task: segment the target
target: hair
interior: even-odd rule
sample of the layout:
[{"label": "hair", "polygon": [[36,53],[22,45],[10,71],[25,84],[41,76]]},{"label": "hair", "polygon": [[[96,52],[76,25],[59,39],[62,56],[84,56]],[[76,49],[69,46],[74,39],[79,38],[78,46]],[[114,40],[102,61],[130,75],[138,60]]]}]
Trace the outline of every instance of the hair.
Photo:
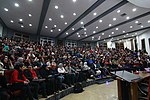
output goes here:
[{"label": "hair", "polygon": [[16,63],[14,67],[14,69],[18,70],[23,67],[23,63]]}]

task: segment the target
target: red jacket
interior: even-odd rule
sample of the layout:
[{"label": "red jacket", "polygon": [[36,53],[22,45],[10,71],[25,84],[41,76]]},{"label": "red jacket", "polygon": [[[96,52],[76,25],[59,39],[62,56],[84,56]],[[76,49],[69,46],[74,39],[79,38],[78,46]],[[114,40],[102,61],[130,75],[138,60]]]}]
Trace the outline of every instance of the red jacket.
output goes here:
[{"label": "red jacket", "polygon": [[28,79],[23,75],[25,74],[22,74],[23,80],[18,79],[19,72],[16,70],[14,70],[13,74],[12,72],[12,77],[11,82],[14,83],[22,82],[22,83]]},{"label": "red jacket", "polygon": [[34,70],[30,70],[31,73],[33,78],[37,77],[37,75],[35,71]]}]

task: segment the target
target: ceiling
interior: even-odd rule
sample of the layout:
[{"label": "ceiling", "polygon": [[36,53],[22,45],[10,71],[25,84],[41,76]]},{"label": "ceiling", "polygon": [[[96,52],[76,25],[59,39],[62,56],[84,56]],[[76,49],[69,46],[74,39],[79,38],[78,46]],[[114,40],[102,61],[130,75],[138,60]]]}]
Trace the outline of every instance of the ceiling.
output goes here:
[{"label": "ceiling", "polygon": [[[0,7],[0,17],[7,26],[12,29],[23,32],[33,34],[37,34],[38,36],[38,33],[43,36],[45,36],[64,39],[68,39],[82,41],[98,41],[103,40],[109,38],[122,38],[134,36],[139,34],[150,27],[150,8],[142,8],[132,4],[125,0],[1,0]],[[18,20],[22,18],[22,21]],[[30,16],[28,15],[31,14]],[[128,19],[126,18],[129,17]]]}]

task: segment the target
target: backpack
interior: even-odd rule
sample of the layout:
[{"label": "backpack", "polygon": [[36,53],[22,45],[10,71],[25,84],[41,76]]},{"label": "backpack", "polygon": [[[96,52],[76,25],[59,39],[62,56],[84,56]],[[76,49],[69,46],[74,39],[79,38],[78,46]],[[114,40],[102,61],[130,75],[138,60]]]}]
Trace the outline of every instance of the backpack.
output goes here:
[{"label": "backpack", "polygon": [[84,91],[83,88],[82,83],[76,83],[74,87],[74,93],[80,93]]}]

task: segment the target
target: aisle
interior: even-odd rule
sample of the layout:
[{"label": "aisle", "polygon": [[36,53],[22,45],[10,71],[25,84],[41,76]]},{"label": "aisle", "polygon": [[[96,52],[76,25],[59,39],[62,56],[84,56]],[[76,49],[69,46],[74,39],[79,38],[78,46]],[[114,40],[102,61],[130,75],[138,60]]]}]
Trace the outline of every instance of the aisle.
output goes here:
[{"label": "aisle", "polygon": [[73,93],[59,100],[118,100],[117,97],[117,81],[114,81],[107,84],[105,84],[99,85],[97,84],[84,88],[85,91],[81,93],[77,94],[75,94]]}]

